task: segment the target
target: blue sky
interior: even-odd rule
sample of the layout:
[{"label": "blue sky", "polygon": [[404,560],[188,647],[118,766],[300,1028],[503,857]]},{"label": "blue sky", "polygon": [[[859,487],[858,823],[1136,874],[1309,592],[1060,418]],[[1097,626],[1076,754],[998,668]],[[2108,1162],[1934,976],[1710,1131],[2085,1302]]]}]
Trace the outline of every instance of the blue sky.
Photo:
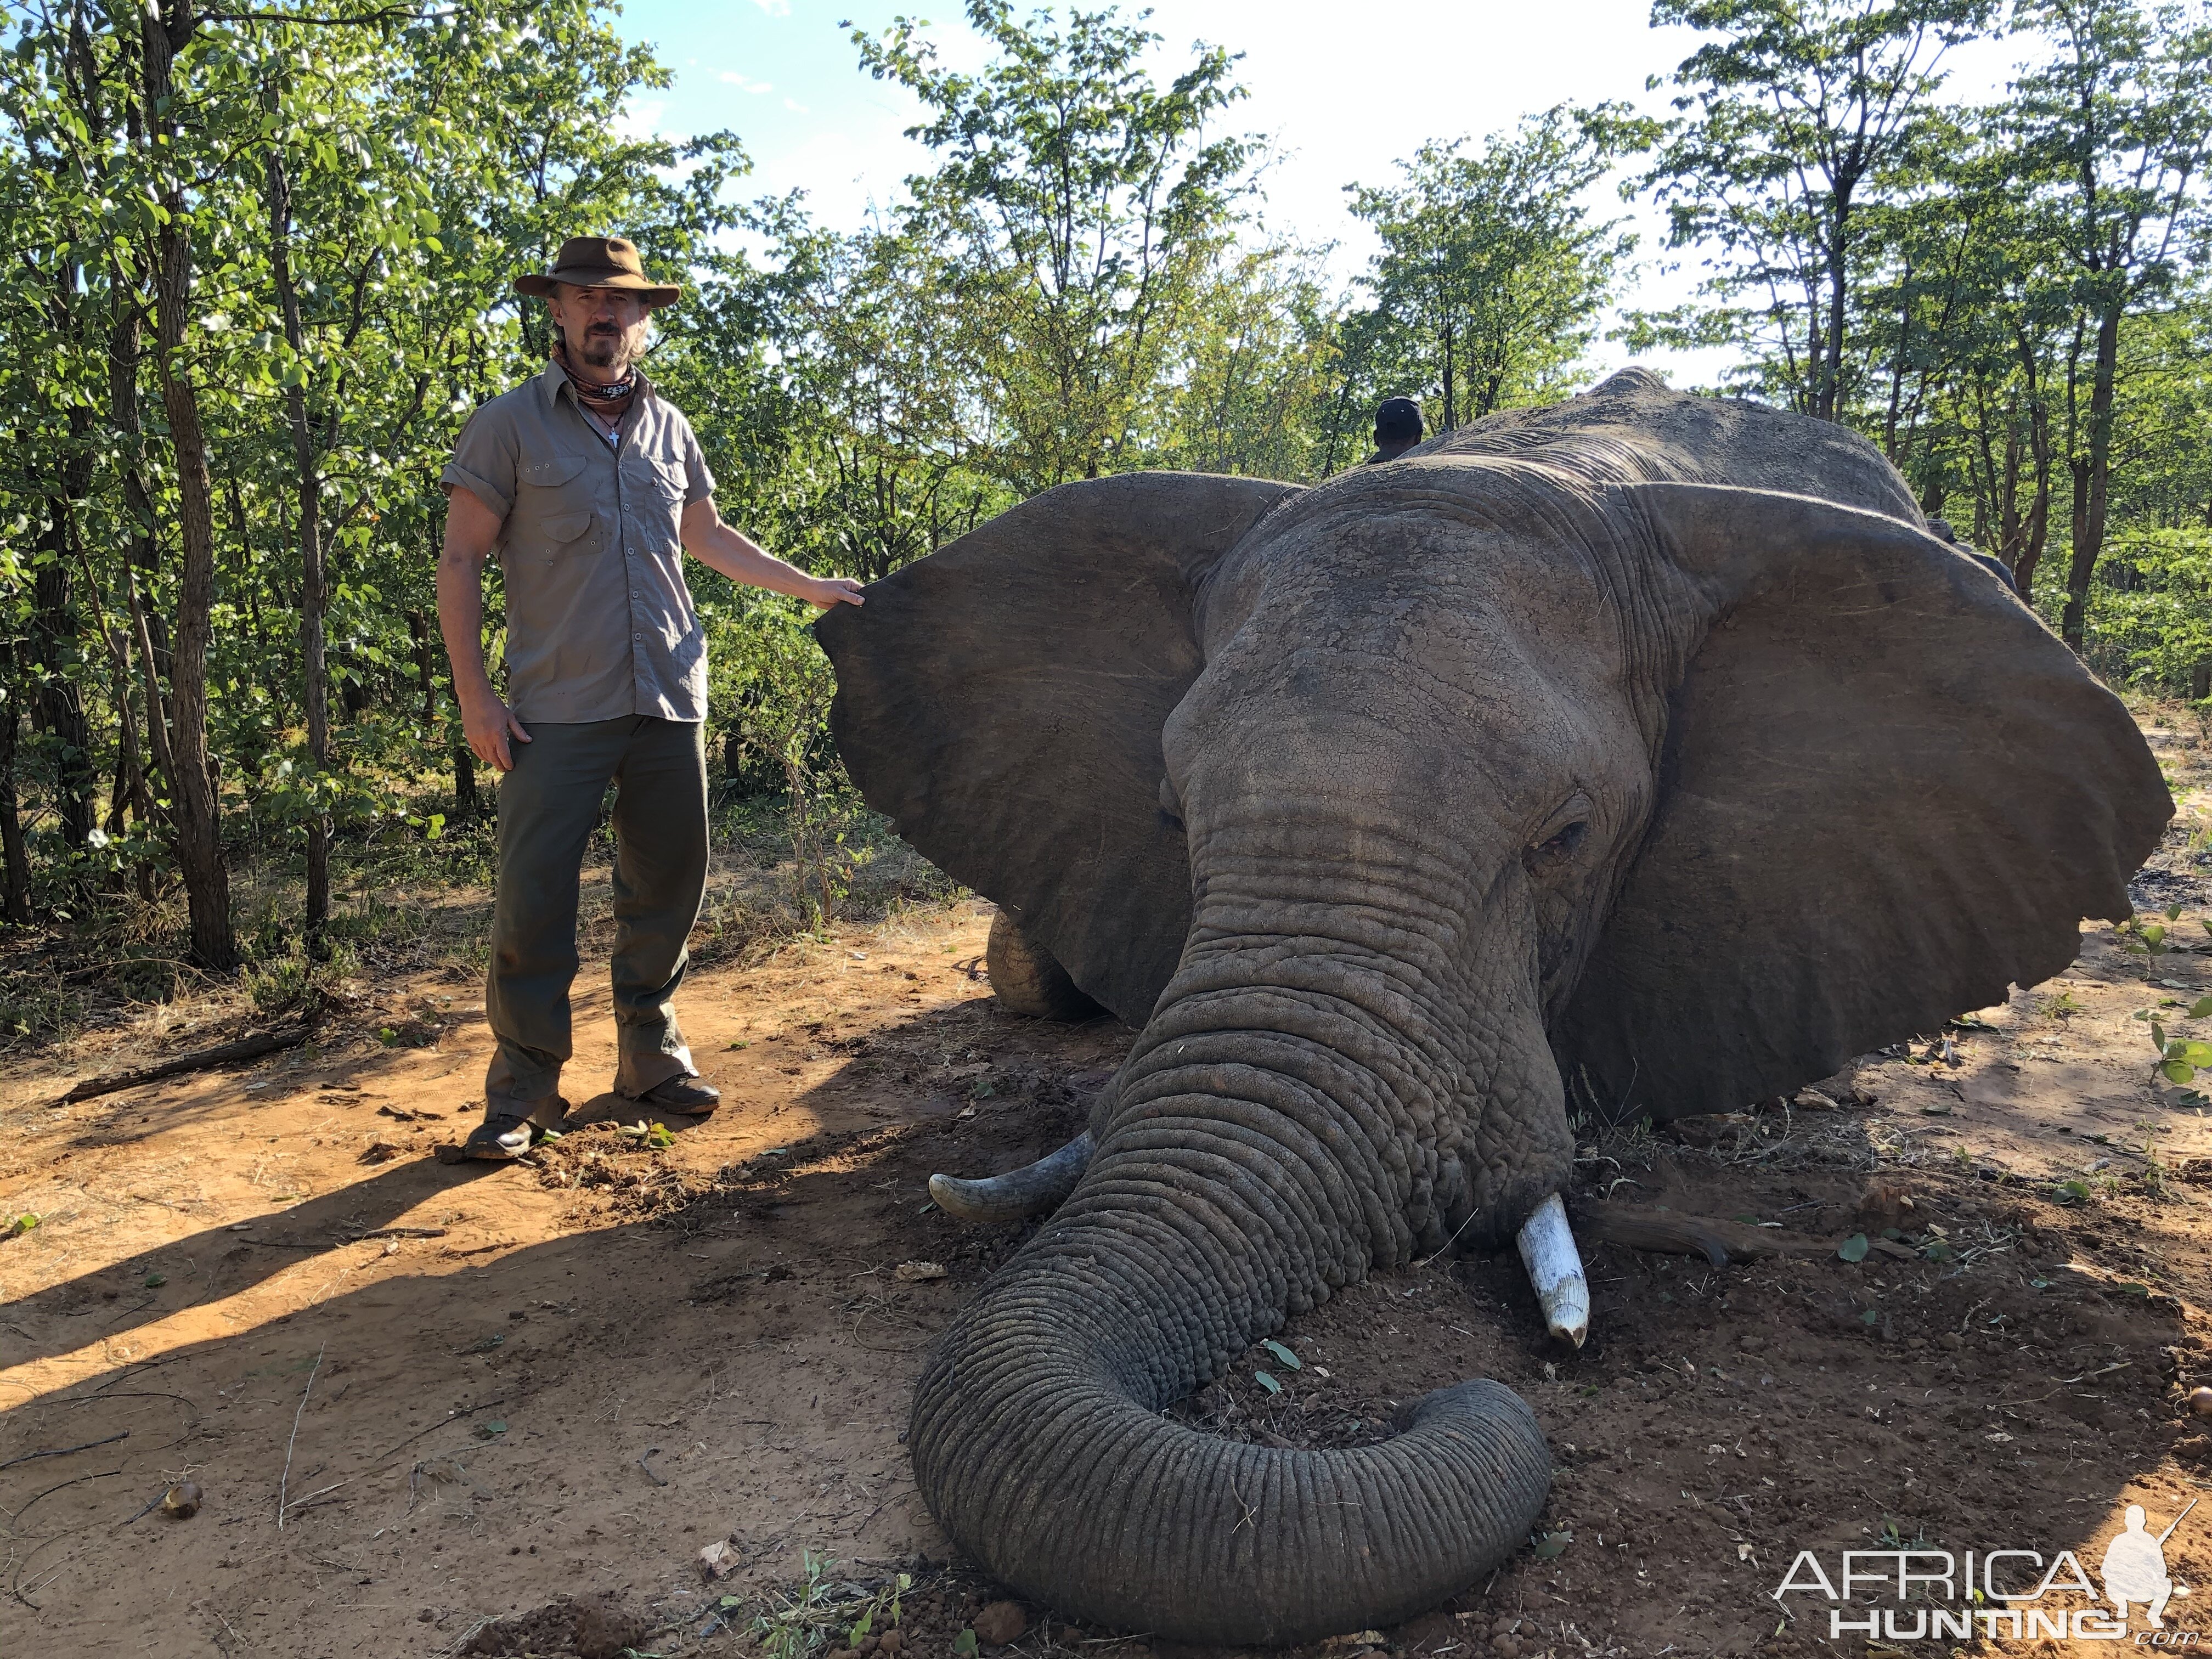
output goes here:
[{"label": "blue sky", "polygon": [[[1648,27],[1649,0],[1462,0],[1455,3],[1343,8],[1282,0],[1156,0],[1150,27],[1164,37],[1157,52],[1163,77],[1186,62],[1196,40],[1243,53],[1237,73],[1251,95],[1226,118],[1233,129],[1267,135],[1279,155],[1266,179],[1265,224],[1270,232],[1337,246],[1333,268],[1346,280],[1364,269],[1372,240],[1346,210],[1345,184],[1390,180],[1395,162],[1428,139],[1496,131],[1555,103],[1629,99],[1658,113],[1665,98],[1644,89],[1647,76],[1665,75],[1697,45],[1692,31]],[[856,227],[871,207],[894,201],[905,175],[928,168],[928,152],[902,136],[921,112],[906,93],[861,74],[842,20],[878,32],[901,12],[929,19],[945,62],[975,68],[988,55],[955,3],[862,3],[860,0],[629,0],[617,22],[624,34],[650,42],[676,77],[672,88],[640,100],[629,112],[635,124],[676,136],[727,127],[739,133],[756,164],[748,194],[805,190],[816,218],[836,228]],[[1644,258],[1630,303],[1670,304],[1687,295],[1695,266],[1667,272],[1656,220],[1635,215]],[[1978,97],[1999,86],[2014,51],[1991,44],[1958,59],[1954,91]],[[1656,365],[1678,380],[1711,379],[1725,359],[1705,353]],[[1606,345],[1604,361],[1623,362],[1619,346]]]}]

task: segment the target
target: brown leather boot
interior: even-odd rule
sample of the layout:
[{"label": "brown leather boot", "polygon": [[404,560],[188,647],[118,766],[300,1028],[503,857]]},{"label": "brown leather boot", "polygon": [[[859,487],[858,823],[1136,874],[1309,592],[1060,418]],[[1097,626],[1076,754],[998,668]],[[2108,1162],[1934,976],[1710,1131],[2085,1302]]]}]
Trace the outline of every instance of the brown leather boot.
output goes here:
[{"label": "brown leather boot", "polygon": [[711,1114],[720,1103],[720,1091],[695,1075],[681,1075],[666,1079],[640,1095],[622,1097],[647,1109],[699,1117]]}]

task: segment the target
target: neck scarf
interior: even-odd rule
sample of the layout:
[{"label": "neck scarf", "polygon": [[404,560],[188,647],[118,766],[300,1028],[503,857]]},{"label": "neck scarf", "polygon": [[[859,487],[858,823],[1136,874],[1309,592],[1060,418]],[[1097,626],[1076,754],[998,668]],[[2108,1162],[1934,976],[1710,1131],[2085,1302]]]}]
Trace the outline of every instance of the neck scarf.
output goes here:
[{"label": "neck scarf", "polygon": [[605,385],[592,384],[581,379],[569,364],[564,342],[556,349],[556,360],[561,364],[573,390],[579,398],[589,404],[609,405],[621,402],[633,396],[636,385],[636,376],[634,368],[619,381]]}]

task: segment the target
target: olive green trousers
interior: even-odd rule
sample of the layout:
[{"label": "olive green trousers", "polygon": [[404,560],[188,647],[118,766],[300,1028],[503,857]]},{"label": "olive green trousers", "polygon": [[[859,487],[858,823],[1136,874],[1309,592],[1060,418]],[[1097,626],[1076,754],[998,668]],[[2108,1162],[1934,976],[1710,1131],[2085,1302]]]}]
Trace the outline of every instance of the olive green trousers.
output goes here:
[{"label": "olive green trousers", "polygon": [[700,911],[709,856],[702,724],[629,715],[605,722],[532,724],[530,742],[512,744],[514,764],[498,786],[498,867],[485,1011],[497,1045],[484,1084],[489,1103],[534,1102],[557,1092],[563,1065],[573,1053],[569,991],[579,964],[576,931],[581,866],[608,783],[614,782],[612,1003],[619,1041],[615,1091],[635,1097],[673,1077],[696,1074],[672,1006],[687,964],[686,941]]}]

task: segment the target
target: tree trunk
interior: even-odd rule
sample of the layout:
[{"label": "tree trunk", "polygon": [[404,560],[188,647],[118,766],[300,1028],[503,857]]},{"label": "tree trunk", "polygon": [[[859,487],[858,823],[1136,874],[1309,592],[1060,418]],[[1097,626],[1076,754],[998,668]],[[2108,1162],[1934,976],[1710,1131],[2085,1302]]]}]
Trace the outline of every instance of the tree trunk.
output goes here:
[{"label": "tree trunk", "polygon": [[436,714],[434,656],[433,647],[434,635],[424,613],[419,610],[410,610],[405,613],[414,648],[421,694],[421,721],[424,734],[428,735],[434,723]]},{"label": "tree trunk", "polygon": [[[135,573],[126,568],[126,599],[133,629],[143,658],[141,672],[144,692],[149,702],[148,723],[155,763],[165,780],[175,776],[174,756],[170,744],[168,714],[161,694],[156,668],[157,659],[151,625],[139,596]],[[168,817],[174,823],[173,801]]]},{"label": "tree trunk", "polygon": [[2051,496],[2053,456],[2049,413],[2038,386],[2031,380],[2029,407],[2029,453],[2033,471],[2033,490],[2023,533],[2023,547],[2014,568],[2015,583],[2021,598],[2033,605],[2033,579],[2047,544]]},{"label": "tree trunk", "polygon": [[48,527],[41,540],[47,558],[39,568],[34,582],[31,629],[39,679],[37,696],[41,722],[54,741],[55,807],[64,842],[74,854],[86,850],[94,820],[93,769],[89,751],[89,731],[76,672],[82,662],[70,578],[68,501],[57,495],[49,501]]},{"label": "tree trunk", "polygon": [[1828,264],[1829,287],[1825,338],[1816,341],[1816,380],[1813,412],[1818,418],[1832,422],[1838,418],[1840,374],[1844,337],[1847,276],[1844,240],[1849,198],[1839,191],[1834,233]]},{"label": "tree trunk", "polygon": [[2062,619],[2062,638],[2078,653],[2084,647],[2087,598],[2106,533],[2120,306],[2115,302],[2107,306],[2098,321],[2087,450],[2070,462],[2073,482],[2072,521],[2073,545],[2069,568],[2068,599]]},{"label": "tree trunk", "polygon": [[474,755],[465,741],[455,746],[453,756],[455,781],[456,817],[465,820],[474,821],[482,816],[482,808],[477,789]]},{"label": "tree trunk", "polygon": [[2212,700],[2212,658],[2200,660],[2192,666],[2191,682],[2191,698],[2195,701]]},{"label": "tree trunk", "polygon": [[16,778],[21,703],[14,684],[0,688],[0,863],[4,863],[4,904],[0,906],[0,914],[10,924],[27,924],[32,917],[30,875],[25,837],[21,819]]},{"label": "tree trunk", "polygon": [[127,810],[136,815],[143,830],[150,827],[151,818],[143,778],[143,750],[137,722],[131,678],[132,643],[127,632],[118,628],[110,635],[109,647],[113,661],[112,696],[118,714],[118,756],[107,827],[112,836],[122,833]]},{"label": "tree trunk", "polygon": [[[305,384],[296,381],[284,391],[296,478],[301,569],[301,641],[303,676],[303,704],[313,790],[321,799],[332,766],[325,626],[327,597],[320,515],[319,463],[307,406]],[[304,358],[304,340],[298,299],[289,266],[290,197],[282,151],[272,148],[268,166],[270,266],[286,338],[296,362]],[[313,812],[308,820],[305,929],[311,953],[320,956],[330,909],[329,858],[332,835],[331,817],[325,806]]]},{"label": "tree trunk", "polygon": [[1449,432],[1456,428],[1455,326],[1448,313],[1443,328],[1444,356],[1443,378],[1443,416],[1442,431]]},{"label": "tree trunk", "polygon": [[[215,567],[212,484],[197,387],[184,354],[191,277],[189,204],[179,180],[162,191],[166,217],[155,233],[153,263],[159,372],[175,467],[183,556],[172,656],[171,688],[174,710],[169,783],[177,823],[176,846],[191,915],[191,955],[211,971],[228,972],[238,961],[221,839],[220,805],[211,774],[207,741],[206,658],[210,639]],[[172,44],[168,29],[159,12],[149,7],[142,12],[144,93],[151,131],[166,142],[173,141]]]}]

